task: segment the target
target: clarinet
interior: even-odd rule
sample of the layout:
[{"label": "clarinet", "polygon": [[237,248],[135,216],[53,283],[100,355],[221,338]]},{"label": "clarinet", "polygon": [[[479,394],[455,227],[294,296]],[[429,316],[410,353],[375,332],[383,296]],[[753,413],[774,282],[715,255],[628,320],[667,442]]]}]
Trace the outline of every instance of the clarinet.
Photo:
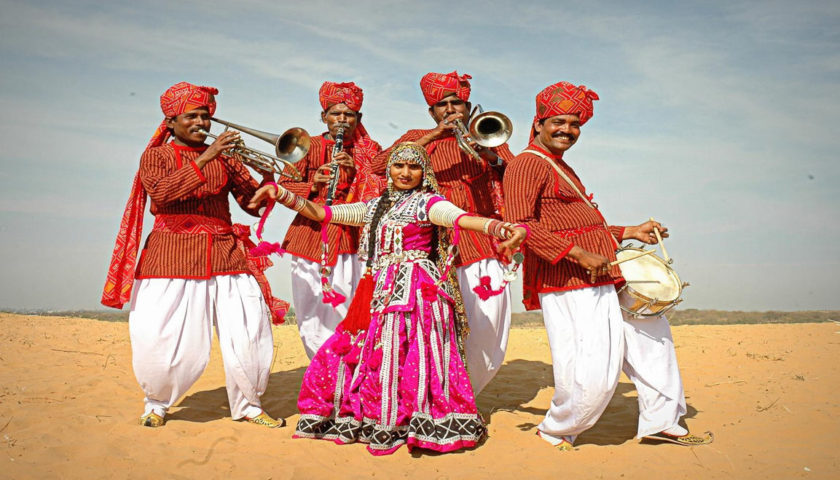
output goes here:
[{"label": "clarinet", "polygon": [[325,204],[329,206],[333,203],[339,179],[339,166],[334,157],[343,150],[343,143],[345,127],[339,124],[335,138],[335,143],[332,152],[332,158],[330,165],[331,178],[328,187]]}]

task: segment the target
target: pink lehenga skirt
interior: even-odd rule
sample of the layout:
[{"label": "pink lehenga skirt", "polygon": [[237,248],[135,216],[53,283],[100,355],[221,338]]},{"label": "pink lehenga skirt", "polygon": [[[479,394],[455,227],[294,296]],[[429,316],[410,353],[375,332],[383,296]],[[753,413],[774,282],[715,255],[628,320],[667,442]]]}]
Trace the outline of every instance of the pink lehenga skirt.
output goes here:
[{"label": "pink lehenga skirt", "polygon": [[378,286],[379,291],[387,291],[387,307],[375,309],[369,328],[353,336],[340,328],[319,350],[305,373],[298,402],[301,415],[294,437],[331,440],[339,444],[363,442],[373,455],[391,454],[403,444],[441,452],[448,452],[476,445],[485,435],[486,429],[476,407],[472,388],[457,346],[451,297],[434,285],[434,280],[424,268],[394,268],[386,271],[387,277]]}]

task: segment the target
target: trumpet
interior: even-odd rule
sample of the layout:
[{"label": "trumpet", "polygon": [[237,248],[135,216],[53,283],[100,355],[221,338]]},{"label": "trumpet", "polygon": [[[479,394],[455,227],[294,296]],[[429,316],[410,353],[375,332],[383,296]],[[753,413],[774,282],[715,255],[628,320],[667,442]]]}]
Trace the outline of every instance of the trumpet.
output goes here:
[{"label": "trumpet", "polygon": [[490,148],[505,144],[512,134],[512,123],[506,115],[493,111],[484,112],[480,104],[477,104],[470,114],[468,129],[460,119],[454,121],[456,126],[455,133],[458,146],[463,152],[480,161],[480,156],[470,143],[475,143],[481,147]]},{"label": "trumpet", "polygon": [[[293,165],[305,156],[310,147],[310,138],[307,132],[302,128],[294,127],[287,130],[282,134],[278,135],[246,127],[230,122],[211,117],[212,121],[225,125],[225,131],[231,128],[248,134],[274,145],[276,155],[269,154],[249,147],[241,140],[230,149],[230,154],[246,165],[262,173],[275,173],[299,182],[303,177]],[[218,136],[201,129],[200,133],[212,138],[218,138]]]}]

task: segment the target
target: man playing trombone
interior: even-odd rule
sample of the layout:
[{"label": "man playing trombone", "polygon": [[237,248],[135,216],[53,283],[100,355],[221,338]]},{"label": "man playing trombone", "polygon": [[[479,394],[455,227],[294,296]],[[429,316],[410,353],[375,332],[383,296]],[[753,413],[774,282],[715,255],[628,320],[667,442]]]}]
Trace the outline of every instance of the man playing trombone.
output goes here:
[{"label": "man playing trombone", "polygon": [[[216,102],[217,89],[181,82],[168,89],[160,98],[164,119],[144,151],[120,228],[102,298],[103,305],[119,308],[130,301],[134,279],[139,280],[129,316],[133,369],[145,396],[145,410],[139,422],[146,427],[162,427],[166,412],[191,386],[204,370],[209,359],[214,323],[222,352],[231,417],[270,427],[280,427],[286,422],[273,420],[262,410],[260,398],[267,386],[273,349],[270,315],[284,315],[276,310],[282,302],[272,297],[261,269],[246,248],[248,227],[231,224],[229,193],[247,213],[257,216],[257,208],[248,208],[248,202],[259,186],[242,163],[222,153],[238,144],[239,132],[226,131],[209,146],[204,143]],[[150,211],[155,217],[154,226],[137,261],[147,194],[151,199]]]},{"label": "man playing trombone", "polygon": [[[322,245],[322,226],[298,213],[291,224],[281,247],[293,256],[291,267],[292,294],[298,328],[307,355],[312,358],[321,346],[333,333],[337,325],[345,316],[356,285],[360,278],[361,268],[356,255],[359,244],[359,232],[357,227],[334,224],[325,225],[327,242]],[[344,83],[325,82],[319,90],[319,100],[322,107],[321,118],[328,130],[321,135],[312,138],[308,154],[295,165],[303,177],[301,181],[281,180],[283,187],[297,195],[319,204],[337,205],[353,201],[366,200],[378,194],[385,179],[370,173],[370,160],[381,151],[381,146],[371,139],[361,122],[362,114],[363,91],[352,82]]]},{"label": "man playing trombone", "polygon": [[[409,141],[415,142],[425,147],[430,156],[433,169],[443,193],[447,199],[460,208],[484,217],[500,218],[503,204],[501,181],[506,163],[514,157],[505,142],[494,148],[482,148],[464,137],[466,133],[459,128],[468,121],[471,109],[469,76],[452,72],[447,74],[429,73],[422,77],[420,86],[428,106],[428,112],[436,124],[435,128],[410,130],[396,141],[394,145]],[[455,264],[470,332],[465,341],[466,359],[472,385],[476,396],[485,387],[501,367],[506,349],[511,315],[511,303],[509,287],[501,285],[505,268],[489,236],[463,232]],[[392,146],[375,158],[373,165],[374,171],[383,172]]]}]

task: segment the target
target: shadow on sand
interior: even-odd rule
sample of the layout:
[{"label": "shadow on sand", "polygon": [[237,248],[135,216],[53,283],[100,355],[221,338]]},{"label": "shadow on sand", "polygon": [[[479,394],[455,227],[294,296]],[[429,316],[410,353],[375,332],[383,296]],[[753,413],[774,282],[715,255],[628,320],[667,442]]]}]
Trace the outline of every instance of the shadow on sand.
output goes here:
[{"label": "shadow on sand", "polygon": [[[512,411],[528,413],[540,417],[544,415],[548,405],[534,407],[525,405],[533,401],[542,389],[553,387],[552,365],[538,361],[515,359],[505,364],[493,380],[477,398],[478,408],[489,425],[492,421],[492,413],[499,411]],[[634,386],[631,382],[621,381],[611,401],[596,425],[577,438],[576,445],[590,444],[597,445],[620,445],[636,436],[639,409]],[[286,418],[297,414],[297,397],[306,367],[299,367],[293,370],[276,372],[271,374],[267,390],[262,399],[264,409],[275,418]],[[170,420],[181,420],[201,423],[230,417],[226,390],[223,386],[215,389],[197,392],[184,398],[177,406],[179,410],[166,417]],[[535,429],[538,423],[525,422],[516,426],[524,432]],[[694,418],[699,411],[689,404],[684,418]]]},{"label": "shadow on sand", "polygon": [[[497,411],[512,411],[528,413],[541,417],[545,414],[548,404],[535,407],[525,405],[533,401],[541,389],[554,387],[552,365],[543,362],[517,359],[506,363],[477,399],[478,407],[488,424],[492,423],[492,414]],[[634,385],[630,382],[622,381],[618,385],[611,401],[595,426],[578,437],[576,445],[588,444],[599,445],[618,445],[634,438],[637,432],[639,409]],[[527,431],[535,429],[539,423],[527,422],[517,425],[520,430]],[[687,403],[687,412],[683,419],[695,417],[698,411]],[[684,420],[680,424],[685,426]]]},{"label": "shadow on sand", "polygon": [[[287,418],[297,413],[297,399],[305,367],[300,367],[292,370],[276,372],[270,375],[268,387],[262,398],[262,405],[265,411],[275,418]],[[222,418],[230,417],[226,388],[223,386],[215,389],[197,392],[182,399],[176,406],[180,409],[167,416],[168,420],[182,420],[192,422],[207,422]]]}]

